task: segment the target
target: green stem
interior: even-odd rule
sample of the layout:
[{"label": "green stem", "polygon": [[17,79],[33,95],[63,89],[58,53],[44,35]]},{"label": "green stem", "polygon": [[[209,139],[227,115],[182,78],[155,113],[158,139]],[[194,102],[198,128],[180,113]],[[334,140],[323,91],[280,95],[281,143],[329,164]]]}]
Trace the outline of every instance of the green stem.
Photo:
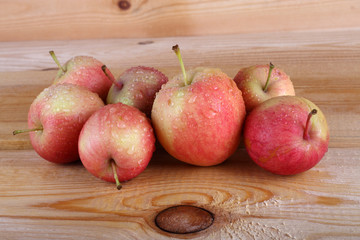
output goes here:
[{"label": "green stem", "polygon": [[111,163],[114,176],[114,178],[116,182],[117,189],[119,190],[123,187],[122,186],[118,178],[118,176],[116,170],[116,165],[113,159]]},{"label": "green stem", "polygon": [[265,93],[267,90],[268,86],[272,71],[274,67],[274,65],[270,62],[269,66],[269,70],[267,80],[263,90]]},{"label": "green stem", "polygon": [[172,47],[172,49],[175,53],[177,56],[180,63],[181,69],[184,77],[184,81],[185,85],[188,85],[189,84],[188,81],[184,65],[180,51],[180,49],[178,45],[176,45]]},{"label": "green stem", "polygon": [[55,51],[49,51],[49,53],[53,59],[56,64],[58,65],[59,69],[61,69],[64,74],[66,71],[66,69],[64,69],[59,61],[56,56],[54,52]]},{"label": "green stem", "polygon": [[30,132],[39,131],[43,131],[43,128],[41,127],[37,128],[29,129],[17,130],[13,131],[13,135],[16,135],[22,133]]},{"label": "green stem", "polygon": [[308,115],[304,131],[303,136],[303,138],[307,140],[309,139],[309,135],[308,131],[310,123],[310,120],[313,115],[317,114],[317,110],[316,109],[312,109],[310,113]]},{"label": "green stem", "polygon": [[115,86],[121,90],[123,86],[121,83],[119,83],[109,76],[106,70],[107,70],[107,66],[105,65],[104,64],[101,68],[104,73],[106,76]]}]

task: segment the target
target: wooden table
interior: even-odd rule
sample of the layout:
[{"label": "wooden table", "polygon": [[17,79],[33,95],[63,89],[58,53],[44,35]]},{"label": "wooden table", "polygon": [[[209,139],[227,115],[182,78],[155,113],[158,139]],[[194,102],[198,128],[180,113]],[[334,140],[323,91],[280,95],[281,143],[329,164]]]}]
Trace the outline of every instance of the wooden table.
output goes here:
[{"label": "wooden table", "polygon": [[[301,31],[278,33],[257,33],[196,37],[62,41],[24,42],[0,42],[0,207],[0,239],[188,239],[360,239],[360,233],[360,58],[360,28],[351,30]],[[32,148],[27,134],[12,136],[13,129],[27,128],[27,110],[38,93],[51,84],[57,68],[48,54],[48,50],[54,50],[62,63],[76,55],[92,55],[105,63],[116,76],[129,66],[144,65],[157,67],[170,77],[180,72],[177,59],[170,47],[176,43],[180,45],[186,67],[205,66],[220,67],[232,78],[241,67],[271,61],[290,75],[298,95],[310,99],[323,110],[330,128],[330,148],[326,155],[316,167],[304,173],[288,177],[273,175],[261,169],[251,161],[242,145],[234,155],[221,165],[213,167],[198,167],[185,164],[172,158],[161,147],[156,151],[147,169],[136,178],[124,184],[122,191],[117,191],[114,185],[95,178],[84,169],[80,162],[64,165],[52,164],[40,158]],[[204,231],[185,235],[177,235],[163,232],[154,225],[154,218],[159,211],[177,204],[188,204],[202,207],[214,213],[215,217],[214,224]]]}]

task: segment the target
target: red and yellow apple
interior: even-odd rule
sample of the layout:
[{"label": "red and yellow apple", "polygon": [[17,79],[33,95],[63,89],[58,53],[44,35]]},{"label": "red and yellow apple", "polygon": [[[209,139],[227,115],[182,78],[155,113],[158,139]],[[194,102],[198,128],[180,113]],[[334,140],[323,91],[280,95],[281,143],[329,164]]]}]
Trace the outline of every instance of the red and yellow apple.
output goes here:
[{"label": "red and yellow apple", "polygon": [[237,74],[234,79],[238,87],[242,92],[247,112],[249,112],[261,103],[273,97],[287,95],[295,96],[295,91],[292,82],[287,74],[283,71],[270,63],[270,65],[257,65],[241,69]]},{"label": "red and yellow apple", "polygon": [[14,134],[25,132],[30,132],[30,137],[31,143],[36,152],[43,158],[51,162],[58,163],[66,163],[79,160],[78,147],[78,140],[80,132],[84,124],[93,113],[105,105],[98,95],[81,86],[70,84],[57,84],[43,90],[36,98],[31,105],[28,114],[28,130],[22,130],[14,131]]},{"label": "red and yellow apple", "polygon": [[177,159],[190,164],[202,166],[210,166],[218,164],[222,162],[232,155],[238,146],[240,139],[242,126],[245,115],[245,107],[240,90],[236,86],[235,82],[219,69],[198,67],[186,72],[183,65],[178,47],[174,46],[174,50],[177,54],[179,58],[183,73],[172,78],[168,83],[164,84],[161,90],[157,93],[153,106],[151,118],[158,140],[168,153]]},{"label": "red and yellow apple", "polygon": [[85,168],[93,175],[103,180],[117,183],[117,189],[121,188],[120,182],[129,180],[135,177],[145,170],[150,160],[155,149],[155,138],[150,121],[142,112],[134,107],[121,103],[107,105],[93,114],[85,124],[79,137],[79,150],[80,158]]},{"label": "red and yellow apple", "polygon": [[62,66],[56,57],[53,51],[50,51],[50,54],[59,67],[59,70],[54,80],[54,84],[61,83],[69,83],[86,87],[88,89],[93,92],[97,93],[103,101],[105,101],[109,90],[115,80],[111,72],[107,68],[105,75],[102,69],[103,63],[96,59],[92,57],[88,56],[75,56],[69,60]]},{"label": "red and yellow apple", "polygon": [[327,123],[324,115],[320,109],[313,103],[305,98],[292,96],[279,96],[268,100],[262,103],[247,115],[244,128],[244,139],[246,148],[248,153],[255,163],[261,167],[273,173],[283,175],[290,175],[303,172],[315,166],[321,160],[328,149],[329,137],[329,132]]},{"label": "red and yellow apple", "polygon": [[133,106],[137,108],[148,116],[150,116],[152,107],[156,92],[160,90],[161,86],[168,81],[168,78],[160,71],[150,67],[142,66],[138,66],[125,70],[116,81],[117,85],[113,84],[108,93],[107,100],[107,104],[121,102],[128,105]]}]

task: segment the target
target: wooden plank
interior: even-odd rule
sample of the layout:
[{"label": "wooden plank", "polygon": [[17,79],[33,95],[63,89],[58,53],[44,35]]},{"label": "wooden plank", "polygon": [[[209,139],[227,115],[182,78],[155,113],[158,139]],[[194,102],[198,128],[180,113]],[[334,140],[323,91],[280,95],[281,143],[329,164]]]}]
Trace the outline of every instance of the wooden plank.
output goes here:
[{"label": "wooden plank", "polygon": [[[149,65],[160,68],[166,68],[171,67],[175,70],[179,69],[177,59],[170,47],[176,44],[180,46],[186,67],[203,66],[223,67],[233,77],[236,73],[238,68],[252,64],[266,63],[270,61],[286,70],[299,74],[303,74],[312,69],[316,75],[308,76],[302,80],[312,81],[314,77],[331,77],[332,81],[338,75],[346,75],[350,79],[343,79],[348,83],[357,79],[353,73],[359,71],[356,64],[359,60],[360,34],[360,29],[323,31],[318,32],[310,31],[274,33],[257,33],[215,36],[149,38],[64,41],[41,41],[19,42],[6,42],[0,43],[0,72],[55,69],[57,67],[47,52],[54,50],[57,54],[60,61],[64,62],[76,55],[90,55],[97,58],[113,69],[126,68],[136,65]],[[321,83],[328,82],[324,78]],[[345,64],[350,66],[344,69]]]},{"label": "wooden plank", "polygon": [[[360,112],[360,28],[351,30],[287,32],[274,34],[256,33],[216,36],[65,41],[17,42],[0,42],[0,239],[190,239],[360,239],[360,184],[359,180],[360,136],[359,116]],[[326,115],[330,129],[330,149],[320,163],[311,170],[295,176],[283,177],[268,173],[255,165],[241,146],[233,156],[221,165],[210,167],[195,167],[175,160],[159,147],[147,169],[135,179],[125,183],[121,191],[117,191],[114,185],[95,178],[83,168],[80,162],[63,165],[52,164],[40,158],[31,147],[28,135],[11,136],[12,130],[26,127],[27,110],[38,93],[51,84],[56,71],[55,65],[48,55],[48,50],[54,49],[62,62],[75,55],[92,55],[106,63],[116,76],[129,66],[142,65],[157,67],[170,77],[180,72],[177,60],[170,47],[176,43],[180,44],[186,67],[205,66],[221,67],[232,78],[241,67],[259,63],[272,62],[286,71],[293,80],[297,95],[307,97],[319,105]],[[154,216],[165,208],[177,204],[190,204],[208,209],[215,214],[214,224],[206,230],[188,235],[173,235],[159,230],[154,223]]]},{"label": "wooden plank", "polygon": [[70,0],[58,1],[36,0],[31,1],[11,0],[2,0],[0,10],[0,41],[91,39],[118,38],[184,36],[193,36],[214,34],[218,35],[227,34],[258,32],[270,32],[318,29],[358,28],[360,24],[360,2],[356,0],[332,0],[322,1],[310,0],[306,1],[276,0],[269,1],[255,0],[233,0],[229,1],[213,0],[204,0],[200,1],[182,0],[169,1],[163,0],[152,1],[138,0],[114,0],[110,1],[92,0],[82,0],[74,1]]},{"label": "wooden plank", "polygon": [[[145,171],[134,179],[124,184],[122,191],[116,191],[114,184],[104,182],[94,177],[84,169],[80,163],[61,165],[49,163],[39,157],[32,150],[16,151],[2,151],[0,158],[1,165],[0,172],[0,205],[0,239],[114,239],[166,239],[170,237],[205,239],[312,239],[335,237],[341,239],[360,237],[360,185],[358,179],[360,167],[357,163],[360,156],[360,149],[343,149],[331,148],[322,161],[310,171],[294,176],[286,177],[273,175],[261,169],[250,160],[245,150],[241,149],[220,166],[204,168],[184,164],[170,157],[162,150],[158,150]],[[202,232],[183,236],[169,234],[157,229],[154,223],[154,216],[164,208],[178,204],[190,204],[206,208],[215,214],[214,225]]]}]

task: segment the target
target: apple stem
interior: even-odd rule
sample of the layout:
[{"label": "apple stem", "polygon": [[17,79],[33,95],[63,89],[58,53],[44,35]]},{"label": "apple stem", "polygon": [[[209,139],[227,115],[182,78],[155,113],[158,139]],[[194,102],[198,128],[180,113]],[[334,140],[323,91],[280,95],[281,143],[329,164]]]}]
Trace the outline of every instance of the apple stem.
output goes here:
[{"label": "apple stem", "polygon": [[316,109],[312,109],[308,115],[304,131],[303,138],[307,140],[309,139],[309,135],[308,131],[310,123],[310,120],[313,115],[317,114],[317,110]]},{"label": "apple stem", "polygon": [[180,63],[181,68],[184,78],[185,86],[189,84],[188,81],[184,65],[180,51],[180,49],[178,45],[176,43],[176,45],[172,47],[173,52],[174,51],[177,56]]},{"label": "apple stem", "polygon": [[106,65],[103,65],[101,68],[104,73],[106,76],[117,88],[122,89],[123,85],[122,84],[117,82],[117,81],[110,77],[106,70],[108,69]]},{"label": "apple stem", "polygon": [[61,69],[64,74],[66,71],[61,64],[55,54],[54,51],[49,51],[49,53],[53,59],[56,64],[58,65],[59,69]]},{"label": "apple stem", "polygon": [[44,129],[41,127],[37,128],[29,129],[17,130],[13,131],[13,135],[16,135],[21,133],[32,132],[37,131],[41,131]]},{"label": "apple stem", "polygon": [[270,62],[269,66],[269,70],[267,80],[263,90],[265,93],[267,90],[268,86],[272,71],[274,67],[274,65]]},{"label": "apple stem", "polygon": [[114,178],[116,182],[116,186],[119,191],[122,187],[122,186],[118,178],[118,176],[116,170],[116,165],[114,161],[113,162],[113,159],[111,163],[114,176]]}]

